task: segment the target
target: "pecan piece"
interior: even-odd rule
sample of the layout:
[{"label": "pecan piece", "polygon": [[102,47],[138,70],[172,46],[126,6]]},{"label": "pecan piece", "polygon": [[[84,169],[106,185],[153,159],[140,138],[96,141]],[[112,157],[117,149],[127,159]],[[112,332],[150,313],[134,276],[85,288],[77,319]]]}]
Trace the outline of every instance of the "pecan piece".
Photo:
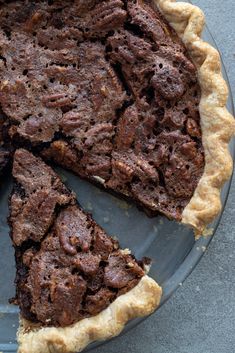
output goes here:
[{"label": "pecan piece", "polygon": [[65,93],[54,93],[56,94],[52,94],[43,96],[42,101],[46,107],[50,108],[54,108],[66,106],[71,105],[73,99],[70,97]]},{"label": "pecan piece", "polygon": [[123,2],[120,0],[112,0],[99,3],[94,9],[90,11],[89,15],[89,19],[87,25],[88,30],[89,28],[88,35],[95,35],[102,31],[108,32],[121,25],[125,21],[127,14],[123,7]]},{"label": "pecan piece", "polygon": [[130,148],[131,146],[134,141],[136,133],[136,129],[138,125],[138,112],[136,107],[132,106],[127,108],[118,123],[117,132],[117,133],[115,137],[117,148],[123,150]]},{"label": "pecan piece", "polygon": [[132,168],[127,164],[121,161],[113,161],[112,163],[112,167],[113,175],[115,178],[125,182],[127,182],[131,180],[133,176],[134,172],[133,168]]},{"label": "pecan piece", "polygon": [[196,137],[200,138],[201,137],[201,133],[200,128],[198,124],[194,119],[190,118],[187,121],[186,125],[187,131],[188,134],[194,137]]},{"label": "pecan piece", "polygon": [[96,144],[107,139],[111,139],[114,133],[114,129],[112,124],[110,123],[100,123],[102,124],[98,124],[87,131],[87,138],[85,142],[85,146],[87,147],[91,147],[91,146]]}]

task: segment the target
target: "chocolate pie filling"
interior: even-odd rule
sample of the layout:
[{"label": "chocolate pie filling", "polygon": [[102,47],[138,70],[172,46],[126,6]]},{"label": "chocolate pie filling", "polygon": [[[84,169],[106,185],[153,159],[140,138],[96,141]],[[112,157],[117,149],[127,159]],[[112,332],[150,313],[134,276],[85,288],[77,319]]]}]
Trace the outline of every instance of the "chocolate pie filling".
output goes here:
[{"label": "chocolate pie filling", "polygon": [[58,176],[41,159],[34,156],[28,151],[21,149],[16,151],[13,166],[14,190],[10,199],[10,214],[9,221],[11,228],[11,236],[16,252],[16,263],[17,267],[16,286],[17,290],[15,302],[19,304],[22,316],[30,321],[37,322],[50,326],[67,326],[86,317],[93,316],[99,313],[120,295],[132,289],[144,275],[144,264],[148,259],[139,262],[126,250],[121,250],[117,241],[108,236],[93,220],[90,215],[83,212],[76,202],[75,195],[64,186]]},{"label": "chocolate pie filling", "polygon": [[9,142],[8,135],[8,127],[4,114],[3,115],[0,109],[0,177],[1,175],[8,165],[11,158],[11,153],[13,150]]},{"label": "chocolate pie filling", "polygon": [[[180,39],[159,12],[153,9],[148,1],[117,0],[101,1],[10,1],[0,5],[0,102],[2,110],[10,126],[8,138],[17,146],[29,147],[34,151],[85,178],[102,182],[103,186],[133,200],[153,214],[161,213],[180,221],[183,210],[191,198],[204,169],[204,157],[201,136],[199,111],[200,89],[197,78],[197,71]],[[50,202],[63,206],[65,195],[53,189]],[[58,249],[53,235],[62,216],[59,216],[47,239],[53,249]],[[50,252],[45,253],[43,244],[36,258],[42,269],[45,256],[51,256]],[[72,282],[67,284],[71,291],[71,301],[75,301]],[[43,234],[47,223],[43,222],[39,229]],[[52,215],[42,213],[49,223]],[[64,271],[59,267],[54,280]],[[84,292],[88,290],[88,283],[84,282]],[[75,205],[70,212],[79,212]],[[107,297],[114,298],[112,289]],[[39,196],[35,196],[35,202],[40,203]],[[45,298],[49,295],[45,290]]]}]

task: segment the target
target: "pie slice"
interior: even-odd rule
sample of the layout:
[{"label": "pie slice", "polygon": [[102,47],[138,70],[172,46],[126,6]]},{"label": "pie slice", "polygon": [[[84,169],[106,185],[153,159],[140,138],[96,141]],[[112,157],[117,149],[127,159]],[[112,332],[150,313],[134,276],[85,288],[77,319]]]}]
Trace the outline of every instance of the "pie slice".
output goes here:
[{"label": "pie slice", "polygon": [[0,76],[0,104],[10,126],[9,135],[14,145],[28,146],[46,159],[52,160],[82,177],[100,184],[107,189],[134,201],[151,215],[161,213],[172,219],[191,225],[199,236],[220,210],[220,188],[231,173],[232,164],[227,145],[235,130],[234,121],[226,109],[227,88],[221,74],[218,52],[199,38],[204,20],[201,10],[191,5],[168,0],[145,1],[141,0],[73,1],[21,1],[2,3],[0,15],[0,41],[1,45]]},{"label": "pie slice", "polygon": [[128,249],[122,250],[117,241],[107,235],[103,229],[95,223],[93,219],[80,208],[76,201],[75,195],[66,188],[55,172],[40,159],[24,149],[19,149],[15,152],[13,166],[14,188],[10,200],[10,214],[9,221],[11,228],[11,236],[15,251],[17,273],[16,278],[16,295],[15,302],[19,305],[21,320],[18,334],[19,348],[20,353],[78,352],[92,341],[109,338],[120,333],[125,323],[133,318],[150,314],[158,306],[161,296],[161,289],[156,282],[146,275],[149,264],[149,258],[138,262]]}]

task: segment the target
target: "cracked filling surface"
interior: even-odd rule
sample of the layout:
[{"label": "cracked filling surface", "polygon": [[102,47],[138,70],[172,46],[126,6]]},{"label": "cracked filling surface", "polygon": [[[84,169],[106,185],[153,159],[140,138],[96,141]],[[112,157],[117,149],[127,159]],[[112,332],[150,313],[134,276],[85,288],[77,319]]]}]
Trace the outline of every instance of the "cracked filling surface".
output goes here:
[{"label": "cracked filling surface", "polygon": [[204,155],[201,139],[200,118],[199,113],[200,89],[197,78],[197,71],[180,39],[159,12],[151,7],[148,1],[120,0],[98,1],[61,1],[10,1],[6,4],[0,4],[0,82],[0,104],[5,117],[10,125],[8,137],[18,145],[26,144],[40,152],[44,159],[51,160],[87,179],[101,181],[105,187],[133,200],[152,214],[162,213],[172,219],[181,220],[182,213],[192,196],[204,169]]}]

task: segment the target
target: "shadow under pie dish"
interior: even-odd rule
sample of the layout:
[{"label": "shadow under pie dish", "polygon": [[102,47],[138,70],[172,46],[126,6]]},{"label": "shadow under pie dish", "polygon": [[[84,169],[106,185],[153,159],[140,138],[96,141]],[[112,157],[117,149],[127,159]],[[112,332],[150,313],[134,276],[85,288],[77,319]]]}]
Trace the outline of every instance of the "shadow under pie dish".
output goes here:
[{"label": "shadow under pie dish", "polygon": [[[15,31],[21,35],[22,23],[27,23],[21,38],[16,41],[28,44],[32,36],[37,38],[24,57],[24,50],[11,56],[18,58],[18,67],[14,65],[13,76],[5,77],[9,72],[7,53],[12,53],[8,46],[3,53],[7,70],[3,69],[2,86],[0,95],[4,113],[10,121],[9,138],[15,146],[25,145],[45,159],[52,160],[85,178],[103,183],[107,189],[111,189],[134,200],[153,214],[161,212],[169,217],[194,226],[199,234],[219,210],[219,189],[231,170],[231,162],[227,153],[227,143],[234,130],[233,122],[225,109],[226,89],[220,75],[218,54],[210,47],[200,41],[196,35],[200,32],[203,19],[200,11],[190,5],[164,1],[158,2],[159,9],[183,39],[187,49],[183,45],[161,15],[153,13],[146,3],[112,1],[98,2],[94,8],[94,2],[77,2],[79,13],[75,19],[82,37],[78,39],[78,33],[73,37],[63,31],[63,27],[57,18],[50,27],[50,35],[55,31],[52,38],[61,37],[57,42],[48,38],[47,28],[40,28],[49,26],[45,13],[55,11],[54,6],[62,6],[59,1],[43,9],[32,5],[25,20],[20,20],[19,27],[11,10]],[[4,35],[14,39],[14,30],[4,29]],[[30,66],[26,67],[28,53],[34,53],[35,62],[30,58]],[[44,74],[44,67],[40,66],[41,59],[49,70]],[[73,9],[63,8],[61,17],[67,11],[77,12]],[[74,63],[74,55],[80,59]],[[22,95],[17,97],[20,91],[22,86]],[[43,90],[50,90],[47,95]],[[3,103],[10,104],[8,108]]]}]

